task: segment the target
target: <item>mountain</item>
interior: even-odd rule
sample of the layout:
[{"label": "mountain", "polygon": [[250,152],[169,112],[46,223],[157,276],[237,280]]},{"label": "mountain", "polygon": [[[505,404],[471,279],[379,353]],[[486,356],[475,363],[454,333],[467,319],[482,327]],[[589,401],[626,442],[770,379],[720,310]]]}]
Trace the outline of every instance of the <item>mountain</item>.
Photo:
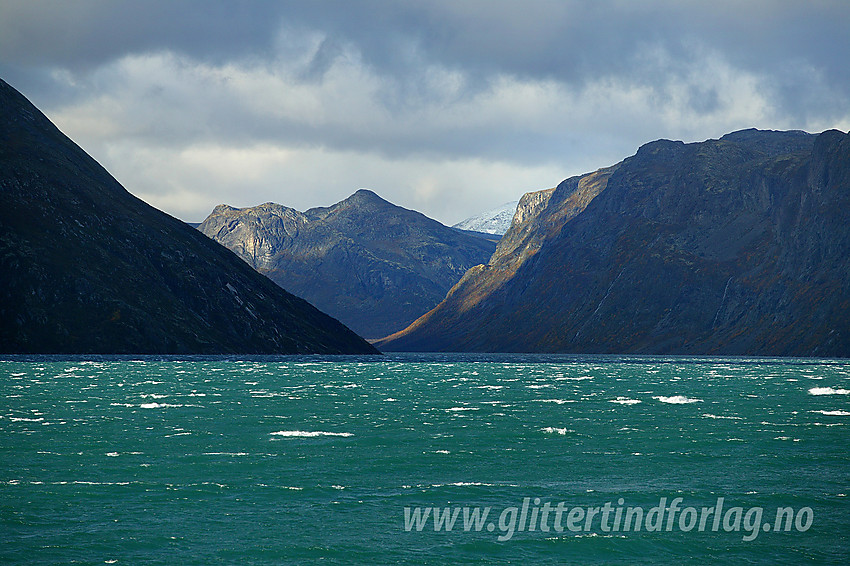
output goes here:
[{"label": "mountain", "polygon": [[0,353],[202,354],[237,353],[375,353],[375,349],[340,323],[258,274],[227,249],[206,238],[195,229],[133,197],[95,161],[71,141],[17,91],[0,80]]},{"label": "mountain", "polygon": [[200,231],[231,249],[248,263],[284,288],[305,298],[367,338],[378,338],[403,328],[439,303],[446,293],[470,267],[487,262],[495,248],[494,242],[449,228],[421,214],[389,203],[373,192],[362,189],[331,207],[315,208],[302,212],[273,203],[241,209],[219,204],[199,227]]},{"label": "mountain", "polygon": [[805,133],[746,130],[696,144],[661,140],[643,145],[635,155],[611,167],[563,181],[556,189],[524,195],[512,223],[489,263],[469,270],[438,306],[404,330],[376,343],[383,350],[487,351],[808,356],[850,356],[850,136],[834,129],[816,136]]},{"label": "mountain", "polygon": [[499,207],[468,218],[454,225],[453,228],[466,231],[493,234],[503,235],[509,228],[518,203],[518,201],[514,201],[505,204]]}]

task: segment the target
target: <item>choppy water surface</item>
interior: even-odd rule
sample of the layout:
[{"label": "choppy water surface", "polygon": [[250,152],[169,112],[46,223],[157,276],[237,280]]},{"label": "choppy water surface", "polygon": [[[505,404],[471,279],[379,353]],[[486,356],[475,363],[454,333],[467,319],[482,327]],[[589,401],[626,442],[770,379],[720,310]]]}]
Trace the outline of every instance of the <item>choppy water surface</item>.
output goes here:
[{"label": "choppy water surface", "polygon": [[[850,363],[823,360],[433,355],[380,357],[162,360],[30,358],[0,361],[0,561],[5,564],[270,564],[517,563],[681,563],[846,564],[850,557]],[[768,529],[732,530],[682,529],[676,516],[669,531],[602,530],[599,521],[581,532],[542,527],[543,505],[563,502],[568,507],[641,507],[646,513],[662,499],[682,498],[680,507],[712,508],[722,496],[726,508],[764,508],[763,523],[772,523],[777,507],[811,510],[798,527],[778,533]],[[483,528],[464,531],[462,514],[451,533],[427,521],[422,529],[406,528],[405,509],[492,508]],[[528,510],[524,530],[517,523],[524,501]],[[518,511],[508,534],[511,507]]]}]

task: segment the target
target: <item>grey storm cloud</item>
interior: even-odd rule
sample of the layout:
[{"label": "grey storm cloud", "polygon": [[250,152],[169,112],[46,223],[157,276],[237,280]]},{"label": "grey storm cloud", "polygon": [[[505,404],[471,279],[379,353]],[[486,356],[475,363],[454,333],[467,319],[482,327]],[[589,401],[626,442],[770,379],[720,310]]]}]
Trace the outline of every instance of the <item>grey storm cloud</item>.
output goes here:
[{"label": "grey storm cloud", "polygon": [[[787,0],[631,1],[293,1],[284,2],[214,1],[3,0],[0,4],[0,76],[23,92],[137,194],[175,214],[196,218],[220,200],[247,205],[266,199],[296,206],[327,204],[365,185],[395,201],[448,220],[514,200],[522,192],[554,185],[564,177],[613,163],[658,136],[697,141],[745,127],[816,130],[850,125],[849,5],[845,0],[800,2]],[[207,173],[223,163],[254,168],[241,176]]]},{"label": "grey storm cloud", "polygon": [[[690,2],[682,0],[631,2],[549,0],[524,2],[489,0],[419,2],[373,1],[298,1],[280,2],[216,1],[122,1],[80,0],[65,2],[38,0],[5,0],[0,9],[0,58],[7,67],[65,67],[76,70],[90,68],[131,53],[172,50],[203,61],[224,61],[255,57],[264,59],[281,47],[281,27],[322,31],[326,38],[314,58],[311,72],[321,74],[347,44],[355,46],[369,65],[404,84],[406,77],[415,82],[417,66],[434,63],[461,70],[484,81],[495,72],[575,83],[612,74],[649,82],[658,80],[634,62],[633,55],[648,45],[662,46],[674,60],[686,63],[695,44],[709,46],[738,67],[771,75],[780,94],[787,95],[789,105],[799,98],[799,70],[804,66],[821,75],[826,86],[846,95],[850,90],[850,68],[845,63],[850,44],[846,30],[850,20],[850,9],[844,0],[803,2],[780,0]],[[676,72],[675,65],[662,71]]]},{"label": "grey storm cloud", "polygon": [[715,46],[736,62],[752,67],[780,69],[790,59],[810,60],[844,83],[850,76],[844,61],[848,44],[846,29],[850,12],[843,0],[802,2],[781,0],[691,2],[682,0],[627,2],[549,0],[524,2],[489,0],[398,2],[392,0],[259,2],[202,0],[198,1],[127,1],[79,0],[68,2],[37,0],[6,0],[0,8],[3,56],[28,64],[95,65],[130,52],[163,49],[178,50],[197,57],[225,59],[263,53],[272,48],[281,25],[300,26],[327,31],[329,39],[357,43],[370,63],[402,74],[410,61],[411,48],[430,60],[486,72],[501,71],[523,75],[559,77],[568,80],[591,74],[627,71],[628,54],[643,42],[660,42],[675,50],[693,39]]}]

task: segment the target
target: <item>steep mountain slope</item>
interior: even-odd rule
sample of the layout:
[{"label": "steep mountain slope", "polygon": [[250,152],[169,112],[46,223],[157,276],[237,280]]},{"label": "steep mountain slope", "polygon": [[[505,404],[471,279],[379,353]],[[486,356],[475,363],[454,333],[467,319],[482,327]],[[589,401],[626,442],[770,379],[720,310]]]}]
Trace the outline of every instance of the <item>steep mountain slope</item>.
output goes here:
[{"label": "steep mountain slope", "polygon": [[831,130],[815,136],[804,133],[748,130],[700,143],[688,144],[663,140],[646,144],[633,156],[608,169],[564,181],[554,191],[527,194],[520,203],[514,222],[488,265],[469,270],[441,304],[406,329],[378,343],[385,350],[586,352],[590,353],[724,354],[850,356],[850,135]]},{"label": "steep mountain slope", "polygon": [[373,348],[343,325],[258,274],[227,249],[209,240],[196,230],[131,196],[96,162],[58,130],[44,115],[4,81],[0,81],[0,353],[373,353]]},{"label": "steep mountain slope", "polygon": [[368,338],[378,338],[405,327],[437,304],[469,267],[487,262],[496,246],[493,242],[449,228],[419,213],[393,205],[370,191],[361,189],[348,198],[330,207],[316,208],[303,212],[272,203],[242,210],[219,204],[199,228],[205,234],[231,249],[251,265],[286,289],[303,297]]},{"label": "steep mountain slope", "polygon": [[518,201],[513,201],[495,209],[490,210],[468,218],[452,226],[454,228],[467,231],[491,234],[503,235],[509,228],[518,203]]}]

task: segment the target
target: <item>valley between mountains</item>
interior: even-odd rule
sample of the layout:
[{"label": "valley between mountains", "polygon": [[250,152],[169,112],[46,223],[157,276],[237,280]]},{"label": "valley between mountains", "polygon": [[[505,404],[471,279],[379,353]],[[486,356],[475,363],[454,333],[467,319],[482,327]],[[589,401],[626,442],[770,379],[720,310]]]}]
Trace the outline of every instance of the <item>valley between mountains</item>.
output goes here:
[{"label": "valley between mountains", "polygon": [[195,229],[135,198],[10,85],[0,82],[0,353],[161,353],[165,354],[264,353],[362,354],[382,351],[521,352],[848,357],[850,348],[850,135],[836,130],[821,132],[743,130],[698,143],[663,140],[649,142],[621,162],[525,195],[518,201],[451,228],[362,188],[335,205],[300,211],[273,202],[240,209],[222,203]]},{"label": "valley between mountains", "polygon": [[480,237],[448,228],[419,214],[393,205],[364,189],[336,205],[303,213],[272,203],[244,210],[219,205],[199,228],[284,287],[304,297],[369,338],[388,335],[374,342],[384,351],[556,352],[713,355],[842,356],[850,355],[850,136],[835,130],[816,135],[803,132],[744,130],[695,144],[660,140],[643,145],[635,155],[607,168],[565,180],[555,188],[528,193],[519,201],[508,229],[495,248]]}]

